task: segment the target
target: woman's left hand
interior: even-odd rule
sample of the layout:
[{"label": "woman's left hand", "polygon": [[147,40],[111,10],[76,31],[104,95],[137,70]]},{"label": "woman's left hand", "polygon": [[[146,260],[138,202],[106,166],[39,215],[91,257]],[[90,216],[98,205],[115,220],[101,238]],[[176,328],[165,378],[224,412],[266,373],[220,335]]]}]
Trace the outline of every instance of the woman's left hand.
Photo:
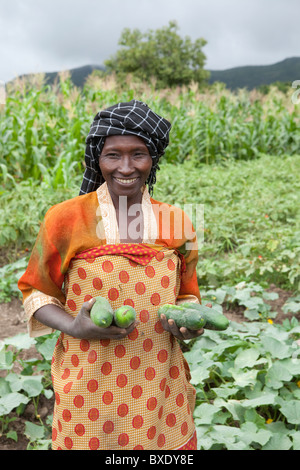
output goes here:
[{"label": "woman's left hand", "polygon": [[[191,330],[184,327],[178,328],[174,320],[171,319],[167,320],[165,315],[162,314],[160,317],[160,320],[164,329],[169,332],[178,339],[181,340],[187,340],[195,338],[202,335],[204,333],[204,329],[202,328],[198,330]],[[205,305],[208,307],[212,307],[212,304],[209,303]]]}]

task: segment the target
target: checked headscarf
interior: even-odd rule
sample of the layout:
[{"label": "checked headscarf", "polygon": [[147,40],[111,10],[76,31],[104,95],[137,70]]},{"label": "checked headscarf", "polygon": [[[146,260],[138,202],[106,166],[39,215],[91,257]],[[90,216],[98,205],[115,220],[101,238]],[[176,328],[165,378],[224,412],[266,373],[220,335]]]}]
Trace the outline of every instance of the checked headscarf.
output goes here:
[{"label": "checked headscarf", "polygon": [[116,135],[134,135],[142,138],[147,146],[150,154],[152,158],[159,158],[164,154],[165,150],[169,143],[169,133],[172,125],[165,119],[157,114],[149,108],[147,104],[136,100],[132,100],[129,102],[121,102],[97,113],[91,125],[86,141],[85,162],[86,166],[80,191],[80,195],[95,191],[103,181],[99,166],[99,157],[102,151],[106,137]]}]

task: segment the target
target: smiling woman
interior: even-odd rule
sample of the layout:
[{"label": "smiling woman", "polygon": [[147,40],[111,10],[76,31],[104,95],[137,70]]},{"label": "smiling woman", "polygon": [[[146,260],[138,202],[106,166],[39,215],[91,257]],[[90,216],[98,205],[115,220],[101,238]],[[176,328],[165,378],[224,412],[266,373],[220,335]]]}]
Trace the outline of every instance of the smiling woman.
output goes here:
[{"label": "smiling woman", "polygon": [[86,141],[86,152],[85,156],[86,168],[80,192],[81,195],[94,190],[104,182],[99,165],[99,157],[101,154],[105,143],[108,137],[113,136],[134,136],[139,137],[146,146],[153,161],[152,168],[148,181],[150,195],[152,192],[152,187],[155,182],[155,173],[158,168],[158,161],[164,154],[165,150],[169,143],[169,134],[171,126],[168,121],[151,110],[146,104],[136,100],[133,100],[127,103],[119,103],[99,112],[95,117]]},{"label": "smiling woman", "polygon": [[[99,167],[103,177],[106,182],[111,198],[115,207],[120,234],[120,240],[123,242],[141,242],[143,230],[143,216],[141,204],[142,200],[142,188],[145,184],[150,174],[153,162],[148,149],[146,145],[140,137],[127,135],[129,136],[111,136],[107,137],[101,154],[99,160]],[[120,212],[120,203],[124,197],[127,206]],[[132,233],[128,229],[130,224],[138,229]],[[130,215],[130,209],[135,205],[134,213]],[[122,212],[123,218],[122,222],[120,216]],[[123,220],[125,214],[127,220]]]},{"label": "smiling woman", "polygon": [[106,182],[111,196],[115,205],[118,205],[118,201],[123,192],[131,202],[141,203],[142,197],[141,189],[146,182],[150,174],[152,166],[152,160],[148,148],[140,137],[134,136],[111,136],[106,138],[102,152],[99,159],[99,165],[102,175]]},{"label": "smiling woman", "polygon": [[[202,334],[203,330],[193,331],[181,328],[157,313],[160,305],[186,302],[201,302],[196,273],[198,254],[196,235],[191,223],[181,209],[153,200],[148,191],[154,184],[158,161],[168,144],[170,123],[153,112],[146,104],[134,100],[128,103],[120,103],[96,115],[86,142],[86,168],[79,196],[52,207],[46,214],[26,271],[19,281],[30,331],[33,336],[49,333],[56,329],[61,331],[53,356],[52,375],[56,401],[54,407],[52,449],[104,450],[161,449],[196,449],[196,433],[192,414],[195,404],[195,389],[190,383],[189,368],[176,339],[190,339]],[[127,328],[121,328],[113,324],[106,328],[97,327],[90,318],[90,312],[97,296],[106,298],[114,311],[123,305],[129,305],[136,310],[137,320]]]}]

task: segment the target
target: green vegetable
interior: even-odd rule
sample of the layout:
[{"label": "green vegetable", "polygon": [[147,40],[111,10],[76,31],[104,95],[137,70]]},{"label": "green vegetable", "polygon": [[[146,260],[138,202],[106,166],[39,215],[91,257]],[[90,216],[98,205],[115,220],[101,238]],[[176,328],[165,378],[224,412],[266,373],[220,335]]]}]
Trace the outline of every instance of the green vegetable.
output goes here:
[{"label": "green vegetable", "polygon": [[173,319],[178,327],[185,327],[191,330],[196,330],[203,328],[217,330],[225,330],[229,324],[229,320],[225,316],[215,309],[198,304],[190,303],[185,303],[180,305],[171,305],[167,304],[159,308],[158,315],[164,314],[167,319]]},{"label": "green vegetable", "polygon": [[203,317],[205,321],[204,328],[212,330],[224,330],[228,327],[230,322],[226,316],[218,311],[217,309],[193,303],[186,303],[181,305],[188,311],[192,311],[197,313]]},{"label": "green vegetable", "polygon": [[110,326],[112,324],[114,316],[113,313],[114,313],[112,308],[108,300],[100,296],[98,296],[91,310],[90,315],[91,320],[98,326],[102,328],[106,328]]},{"label": "green vegetable", "polygon": [[158,315],[164,314],[168,320],[173,319],[178,327],[185,327],[191,330],[197,330],[203,328],[205,324],[205,319],[195,311],[188,310],[181,305],[171,305],[167,304],[161,307],[160,307],[158,311]]},{"label": "green vegetable", "polygon": [[134,308],[128,305],[124,305],[120,307],[114,312],[114,322],[118,327],[125,328],[129,327],[135,320],[136,318],[136,312]]}]

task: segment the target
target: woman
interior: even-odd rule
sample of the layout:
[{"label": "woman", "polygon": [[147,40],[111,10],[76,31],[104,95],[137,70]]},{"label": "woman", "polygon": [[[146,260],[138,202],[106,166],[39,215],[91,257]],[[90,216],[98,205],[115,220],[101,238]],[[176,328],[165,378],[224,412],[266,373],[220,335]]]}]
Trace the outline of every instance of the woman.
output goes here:
[{"label": "woman", "polygon": [[[169,142],[170,123],[155,113],[144,103],[133,100],[128,103],[120,103],[97,114],[91,127],[86,144],[86,168],[79,196],[54,206],[48,211],[43,222],[26,271],[19,281],[31,335],[47,334],[55,330],[61,331],[53,356],[52,373],[55,401],[52,441],[54,449],[97,449],[101,450],[162,449],[196,449],[196,434],[192,415],[195,402],[195,391],[189,382],[189,369],[176,339],[188,339],[202,334],[203,330],[193,332],[183,328],[179,330],[172,320],[158,319],[157,313],[159,306],[167,303],[200,302],[196,273],[198,251],[195,233],[190,221],[181,209],[154,200],[151,195],[158,163]],[[137,313],[137,321],[126,329],[115,327],[99,328],[90,320],[90,310],[98,295],[108,299],[114,310],[124,304],[133,306]]]}]

